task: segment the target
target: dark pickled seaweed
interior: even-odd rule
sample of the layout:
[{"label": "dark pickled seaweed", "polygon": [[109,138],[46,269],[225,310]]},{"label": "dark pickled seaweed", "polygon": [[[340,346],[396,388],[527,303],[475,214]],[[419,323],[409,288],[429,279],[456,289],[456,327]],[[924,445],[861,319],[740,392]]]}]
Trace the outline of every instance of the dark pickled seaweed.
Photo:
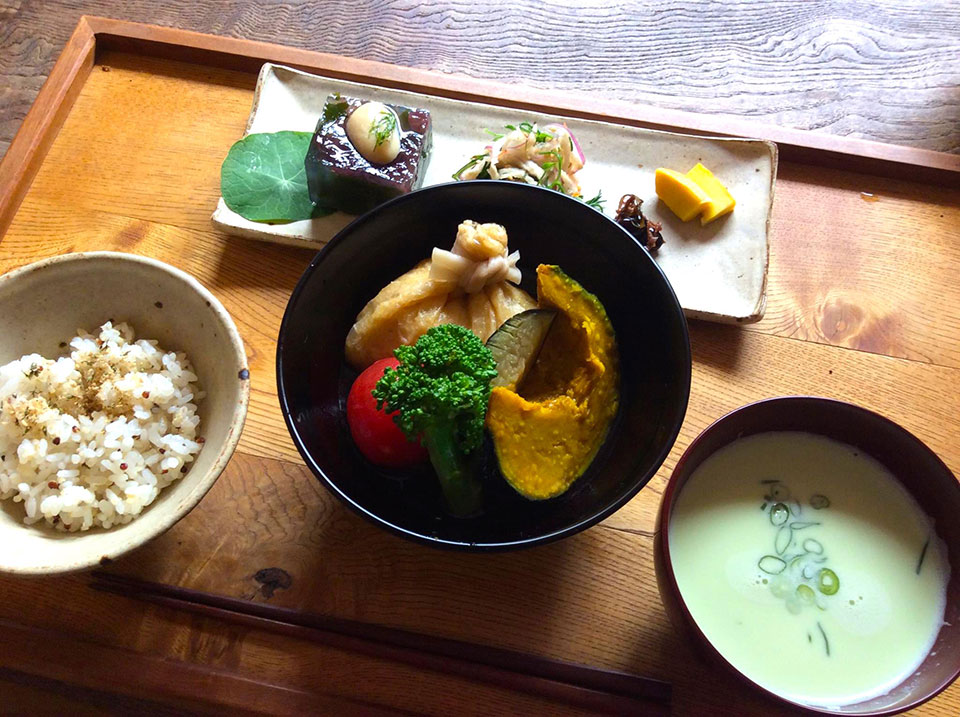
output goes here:
[{"label": "dark pickled seaweed", "polygon": [[643,200],[632,194],[625,194],[621,199],[617,211],[615,221],[637,239],[645,249],[651,252],[657,251],[664,243],[661,231],[662,227],[660,223],[651,221],[642,213],[641,208]]},{"label": "dark pickled seaweed", "polygon": [[390,105],[399,119],[400,149],[396,158],[388,164],[376,166],[363,157],[347,136],[346,126],[348,117],[367,101],[338,95],[328,97],[305,159],[307,181],[311,200],[319,207],[360,214],[392,198],[419,188],[422,183],[426,160],[432,144],[430,113],[426,110]]}]

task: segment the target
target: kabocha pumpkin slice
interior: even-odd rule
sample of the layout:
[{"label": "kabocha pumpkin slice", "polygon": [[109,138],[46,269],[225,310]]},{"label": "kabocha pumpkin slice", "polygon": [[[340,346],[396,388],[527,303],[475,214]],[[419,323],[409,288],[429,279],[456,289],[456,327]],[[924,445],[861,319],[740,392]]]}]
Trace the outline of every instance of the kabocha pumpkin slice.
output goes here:
[{"label": "kabocha pumpkin slice", "polygon": [[619,357],[613,327],[600,301],[556,266],[540,265],[537,270],[539,307],[557,312],[536,362],[523,382],[516,389],[499,385],[492,390],[486,421],[492,437],[501,473],[514,489],[528,499],[541,500],[560,496],[588,468],[605,439],[617,410],[619,397]]}]

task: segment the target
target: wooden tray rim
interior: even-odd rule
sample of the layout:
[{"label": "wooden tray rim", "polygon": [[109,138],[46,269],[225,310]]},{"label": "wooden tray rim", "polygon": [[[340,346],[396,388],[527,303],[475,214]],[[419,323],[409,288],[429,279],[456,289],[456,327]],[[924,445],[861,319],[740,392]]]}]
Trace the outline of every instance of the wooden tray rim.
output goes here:
[{"label": "wooden tray rim", "polygon": [[664,109],[564,92],[507,85],[494,81],[351,58],[272,44],[93,16],[82,16],[0,164],[0,234],[2,238],[91,70],[100,51],[117,50],[256,73],[264,62],[283,64],[315,74],[464,100],[682,133],[757,138],[777,142],[783,161],[825,166],[914,181],[960,186],[960,155],[823,134],[738,119]]},{"label": "wooden tray rim", "polygon": [[[824,135],[755,123],[590,99],[563,93],[517,88],[482,80],[341,57],[253,41],[232,39],[111,19],[82,16],[0,164],[0,243],[95,63],[98,50],[119,50],[257,73],[260,63],[271,61],[340,79],[373,82],[387,86],[526,109],[566,112],[572,116],[685,133],[753,137],[778,141],[783,160],[896,177],[902,180],[957,185],[960,180],[960,155]],[[233,709],[253,708],[261,704],[279,704],[282,696],[289,704],[316,707],[315,695],[217,673],[229,686],[215,695],[233,694]],[[182,688],[176,679],[163,681],[160,694],[194,700],[198,691]],[[71,664],[58,671],[63,684],[85,684],[83,671],[75,672]],[[187,670],[204,673],[198,679],[210,686],[209,671],[178,662],[178,679]],[[136,656],[114,648],[119,664],[137,660]],[[21,637],[35,633],[35,628],[5,624],[7,632],[16,627]],[[31,674],[42,674],[51,663],[23,668]],[[189,689],[196,681],[182,680]]]}]

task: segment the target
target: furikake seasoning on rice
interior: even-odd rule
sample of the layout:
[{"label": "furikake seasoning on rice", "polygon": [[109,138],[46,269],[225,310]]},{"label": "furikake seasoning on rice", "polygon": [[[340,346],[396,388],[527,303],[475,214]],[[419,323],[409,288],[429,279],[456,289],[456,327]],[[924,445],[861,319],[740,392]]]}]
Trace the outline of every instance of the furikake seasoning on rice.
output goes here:
[{"label": "furikake seasoning on rice", "polygon": [[47,523],[62,531],[80,531],[130,522],[155,500],[161,490],[184,475],[202,447],[196,404],[203,396],[186,355],[162,350],[154,340],[135,339],[133,328],[126,324],[106,322],[95,336],[81,331],[64,346],[68,355],[52,360],[33,353],[0,367],[0,498],[23,504],[25,524]]}]

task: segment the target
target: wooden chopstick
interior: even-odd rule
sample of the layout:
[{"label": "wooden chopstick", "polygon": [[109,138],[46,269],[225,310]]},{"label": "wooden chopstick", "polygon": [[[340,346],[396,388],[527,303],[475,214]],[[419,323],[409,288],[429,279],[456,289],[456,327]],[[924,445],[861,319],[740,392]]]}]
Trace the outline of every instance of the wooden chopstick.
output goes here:
[{"label": "wooden chopstick", "polygon": [[343,619],[206,593],[186,588],[150,582],[117,574],[94,571],[91,587],[121,595],[275,632],[421,668],[462,677],[605,713],[643,712],[647,714],[669,714],[671,687],[668,683],[623,672],[591,667],[511,650],[412,632],[400,629]]}]

